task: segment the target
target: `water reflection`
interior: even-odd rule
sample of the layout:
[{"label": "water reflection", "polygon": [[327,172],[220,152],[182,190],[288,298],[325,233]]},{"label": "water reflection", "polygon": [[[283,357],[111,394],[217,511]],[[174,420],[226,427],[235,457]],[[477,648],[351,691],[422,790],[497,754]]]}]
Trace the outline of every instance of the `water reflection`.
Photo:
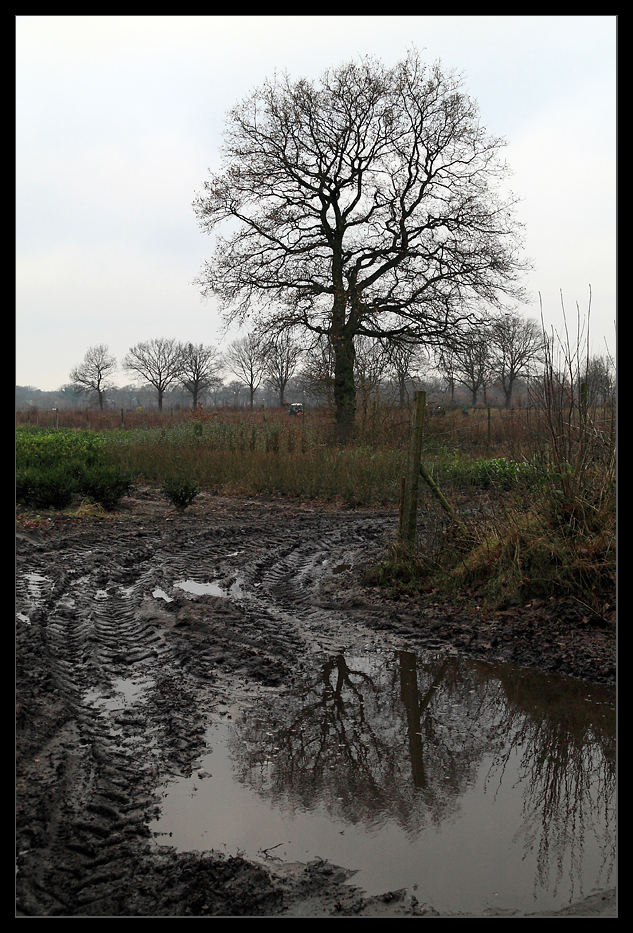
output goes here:
[{"label": "water reflection", "polygon": [[440,910],[476,912],[489,907],[553,910],[615,882],[615,718],[613,689],[502,665],[403,651],[367,656],[337,655],[291,693],[249,710],[236,722],[214,726],[209,734],[212,751],[201,763],[205,779],[187,778],[165,789],[163,816],[155,828],[180,850],[226,846],[227,852],[243,851],[250,859],[266,849],[290,861],[322,857],[359,871],[352,881],[374,895],[393,888],[419,886],[418,897]]},{"label": "water reflection", "polygon": [[239,780],[267,799],[271,806],[293,812],[325,808],[332,818],[372,830],[394,821],[409,838],[416,839],[427,828],[438,828],[458,818],[464,797],[483,774],[481,791],[497,800],[505,781],[520,806],[514,812],[515,825],[505,827],[513,842],[534,865],[533,893],[548,889],[555,898],[563,881],[567,900],[586,894],[585,861],[591,862],[590,887],[612,885],[615,859],[615,715],[611,690],[503,665],[467,662],[439,655],[422,658],[403,650],[395,657],[332,657],[317,678],[273,709],[261,710],[236,725],[229,743]]}]

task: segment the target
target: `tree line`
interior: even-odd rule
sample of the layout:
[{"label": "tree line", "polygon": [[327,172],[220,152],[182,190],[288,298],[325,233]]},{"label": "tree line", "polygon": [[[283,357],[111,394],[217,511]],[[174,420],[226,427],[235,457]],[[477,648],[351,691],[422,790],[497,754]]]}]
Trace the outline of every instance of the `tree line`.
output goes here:
[{"label": "tree line", "polygon": [[[171,407],[196,407],[206,405],[253,408],[257,396],[283,408],[290,394],[292,400],[335,406],[336,356],[326,338],[302,346],[283,330],[265,340],[254,331],[236,339],[221,353],[217,347],[162,338],[141,342],[130,348],[121,365],[136,381],[121,389],[112,381],[119,364],[106,345],[90,346],[82,361],[70,373],[70,382],[60,390],[68,404],[100,407],[155,407],[162,410],[166,398]],[[458,347],[447,343],[436,348],[356,337],[354,357],[354,381],[357,406],[364,420],[378,399],[402,407],[408,404],[414,388],[430,389],[435,401],[454,406],[503,405],[510,409],[515,403],[517,385],[523,389],[519,404],[526,404],[525,388],[528,381],[535,385],[544,375],[548,343],[535,320],[523,318],[517,311],[494,314],[485,336],[474,326],[468,340],[463,339]],[[590,404],[604,404],[614,393],[615,379],[612,363],[606,356],[587,359],[582,378],[588,387]],[[563,369],[556,378],[561,387],[567,383],[566,374]]]}]

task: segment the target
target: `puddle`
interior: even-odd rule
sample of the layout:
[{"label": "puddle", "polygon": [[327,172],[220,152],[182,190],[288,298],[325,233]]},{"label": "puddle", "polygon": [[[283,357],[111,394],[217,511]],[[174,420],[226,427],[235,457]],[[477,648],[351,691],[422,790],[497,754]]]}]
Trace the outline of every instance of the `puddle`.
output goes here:
[{"label": "puddle", "polygon": [[194,595],[208,595],[224,597],[228,596],[228,591],[213,581],[202,583],[190,580],[186,580],[174,584],[175,587]]},{"label": "puddle", "polygon": [[172,597],[169,597],[161,588],[157,588],[152,592],[152,596],[157,599],[162,599],[168,602],[173,601]]},{"label": "puddle", "polygon": [[209,751],[192,775],[163,787],[162,817],[151,826],[159,842],[182,851],[211,849],[258,860],[308,861],[319,857],[357,871],[350,881],[372,895],[404,887],[437,910],[476,913],[492,907],[525,910],[555,910],[615,882],[615,690],[505,665],[402,652],[381,655],[333,657],[302,689],[251,710],[235,720],[215,723],[208,730]]},{"label": "puddle", "polygon": [[[236,577],[234,581],[228,587],[222,586],[215,581],[201,582],[190,580],[180,581],[174,584],[175,588],[180,589],[193,596],[210,595],[224,598],[237,599],[243,596],[242,583],[239,577]],[[155,589],[152,595],[156,598],[161,598],[168,602],[172,601],[172,597],[168,596],[162,589]]]}]

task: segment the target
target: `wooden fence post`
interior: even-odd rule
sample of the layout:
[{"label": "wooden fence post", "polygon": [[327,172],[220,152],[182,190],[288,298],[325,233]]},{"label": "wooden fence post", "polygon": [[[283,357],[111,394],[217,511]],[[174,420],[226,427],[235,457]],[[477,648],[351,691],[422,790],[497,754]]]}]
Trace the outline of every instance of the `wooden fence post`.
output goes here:
[{"label": "wooden fence post", "polygon": [[413,546],[415,541],[417,518],[417,499],[420,473],[421,457],[426,400],[426,391],[415,391],[408,460],[408,473],[404,487],[399,537],[401,542]]}]

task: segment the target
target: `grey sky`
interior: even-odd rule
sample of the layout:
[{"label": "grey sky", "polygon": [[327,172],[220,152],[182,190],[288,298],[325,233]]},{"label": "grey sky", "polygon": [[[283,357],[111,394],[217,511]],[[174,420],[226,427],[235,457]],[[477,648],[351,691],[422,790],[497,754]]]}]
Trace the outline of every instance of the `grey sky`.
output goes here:
[{"label": "grey sky", "polygon": [[[534,299],[523,311],[537,318],[541,292],[546,325],[562,328],[561,291],[571,324],[587,309],[590,284],[593,294],[590,327],[593,352],[615,351],[616,283],[616,18],[612,16],[370,17],[17,16],[16,21],[16,245],[16,383],[50,390],[62,386],[90,346],[105,343],[120,361],[134,343],[162,336],[219,346],[223,324],[211,303],[203,304],[193,282],[213,244],[199,229],[191,205],[210,169],[217,167],[224,117],[229,108],[276,70],[316,79],[327,67],[370,53],[391,66],[414,44],[429,61],[463,72],[465,90],[478,101],[484,126],[509,142],[504,154],[514,173],[510,187],[523,199],[518,215],[526,225],[526,251],[536,267],[525,282]],[[133,380],[120,370],[119,385]]]}]

